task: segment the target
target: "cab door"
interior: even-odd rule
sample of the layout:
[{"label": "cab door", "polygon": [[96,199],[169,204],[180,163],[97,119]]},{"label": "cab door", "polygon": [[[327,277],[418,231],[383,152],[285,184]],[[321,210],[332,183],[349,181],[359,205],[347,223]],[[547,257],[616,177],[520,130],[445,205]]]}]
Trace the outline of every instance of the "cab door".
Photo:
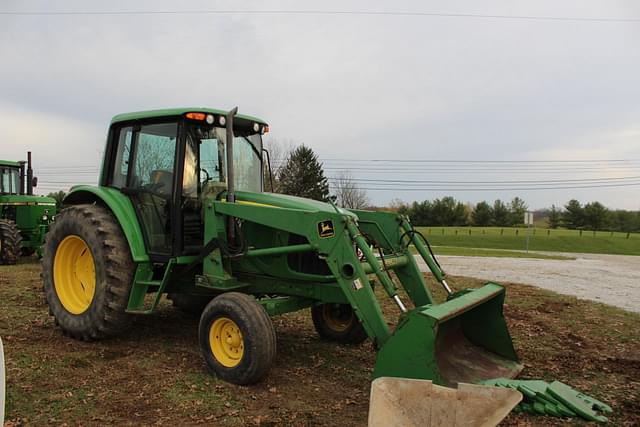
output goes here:
[{"label": "cab door", "polygon": [[113,130],[115,149],[112,154],[113,160],[108,185],[120,188],[132,200],[145,240],[147,250],[152,260],[162,260],[173,255],[175,228],[175,203],[174,199],[176,184],[176,161],[178,134],[178,123],[174,122],[134,124]]},{"label": "cab door", "polygon": [[182,219],[182,255],[192,255],[197,253],[202,249],[204,232],[203,201],[208,196],[215,196],[226,190],[224,163],[224,144],[217,135],[222,132],[222,128],[205,127],[190,123],[185,123],[185,146],[182,185],[182,190],[179,198],[181,207],[178,212]]}]

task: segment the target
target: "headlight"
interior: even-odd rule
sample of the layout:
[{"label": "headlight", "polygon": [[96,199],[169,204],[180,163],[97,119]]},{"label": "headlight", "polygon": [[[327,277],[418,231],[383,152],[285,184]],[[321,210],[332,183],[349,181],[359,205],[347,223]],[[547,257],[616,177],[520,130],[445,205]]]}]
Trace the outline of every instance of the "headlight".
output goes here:
[{"label": "headlight", "polygon": [[260,127],[258,123],[254,123],[253,128],[254,132],[258,132],[260,129]]},{"label": "headlight", "polygon": [[214,116],[210,114],[209,113],[206,117],[206,122],[209,124],[213,124],[214,122]]},{"label": "headlight", "polygon": [[45,222],[49,219],[48,215],[44,214],[46,215],[43,215],[41,219],[43,219],[41,220]]},{"label": "headlight", "polygon": [[221,126],[225,126],[226,122],[226,118],[224,116],[220,116],[219,118],[219,122]]}]

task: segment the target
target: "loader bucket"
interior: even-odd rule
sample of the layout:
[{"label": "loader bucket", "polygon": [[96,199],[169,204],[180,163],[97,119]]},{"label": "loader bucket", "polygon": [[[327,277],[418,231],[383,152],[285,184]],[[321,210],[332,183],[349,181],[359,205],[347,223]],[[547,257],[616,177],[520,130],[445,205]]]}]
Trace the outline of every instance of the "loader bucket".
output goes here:
[{"label": "loader bucket", "polygon": [[400,322],[395,331],[378,352],[373,378],[384,377],[396,377],[432,380],[434,383],[446,386],[454,386],[458,383],[473,383],[499,377],[514,378],[522,369],[517,357],[502,311],[505,293],[503,286],[488,282],[481,288],[463,292],[443,304],[418,307],[408,313]]}]

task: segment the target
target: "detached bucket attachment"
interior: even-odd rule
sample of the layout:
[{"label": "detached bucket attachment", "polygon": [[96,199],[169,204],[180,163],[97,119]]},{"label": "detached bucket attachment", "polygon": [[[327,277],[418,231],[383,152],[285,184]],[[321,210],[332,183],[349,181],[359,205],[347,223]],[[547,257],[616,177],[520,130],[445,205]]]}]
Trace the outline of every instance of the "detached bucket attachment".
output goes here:
[{"label": "detached bucket attachment", "polygon": [[502,311],[505,293],[503,286],[489,283],[481,288],[460,293],[443,304],[419,307],[409,312],[400,322],[392,336],[387,340],[379,351],[374,371],[374,377],[394,377],[432,380],[436,384],[454,386],[458,383],[477,383],[484,380],[501,377],[506,378],[515,378],[523,368],[519,363]]},{"label": "detached bucket attachment", "polygon": [[459,384],[457,389],[434,385],[431,381],[383,377],[372,381],[368,427],[404,426],[409,427],[438,427],[442,426],[461,427],[496,426],[522,400],[522,394],[516,390],[469,384]]}]

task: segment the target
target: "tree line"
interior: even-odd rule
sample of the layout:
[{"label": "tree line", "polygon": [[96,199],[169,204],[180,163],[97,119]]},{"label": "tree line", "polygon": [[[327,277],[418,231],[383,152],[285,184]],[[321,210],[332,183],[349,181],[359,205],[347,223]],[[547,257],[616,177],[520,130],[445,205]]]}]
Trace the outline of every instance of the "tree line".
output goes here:
[{"label": "tree line", "polygon": [[[479,202],[475,206],[458,201],[451,196],[407,204],[395,201],[392,206],[400,213],[408,216],[414,225],[423,226],[492,226],[507,227],[524,225],[524,215],[528,208],[524,200],[518,197],[513,198],[510,202],[506,203],[499,199],[491,204],[485,201]],[[547,225],[551,228],[561,227],[570,229],[633,232],[640,232],[640,212],[621,210],[609,210],[601,203],[596,201],[581,205],[579,201],[572,199],[562,208],[558,208],[554,205],[549,209],[539,210],[534,213],[539,220],[546,220]]]},{"label": "tree line", "polygon": [[480,202],[473,206],[461,202],[450,196],[439,199],[427,200],[421,202],[415,201],[409,205],[400,203],[397,207],[399,213],[408,215],[412,223],[419,226],[502,226],[506,227],[524,224],[524,215],[528,208],[523,199],[516,197],[507,203],[499,199],[490,204],[485,201]]},{"label": "tree line", "polygon": [[564,209],[559,209],[554,206],[547,212],[547,221],[550,228],[564,227],[569,229],[586,230],[593,230],[631,232],[640,232],[640,212],[636,212],[623,210],[611,210],[607,208],[601,203],[597,201],[591,202],[583,205],[578,201],[572,198],[564,207]]}]

